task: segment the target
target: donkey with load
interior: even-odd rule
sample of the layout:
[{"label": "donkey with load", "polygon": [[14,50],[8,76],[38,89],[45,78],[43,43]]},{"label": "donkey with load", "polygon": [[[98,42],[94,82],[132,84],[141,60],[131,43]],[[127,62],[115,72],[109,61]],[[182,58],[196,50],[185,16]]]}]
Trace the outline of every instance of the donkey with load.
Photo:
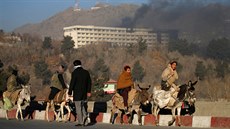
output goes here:
[{"label": "donkey with load", "polygon": [[180,117],[182,106],[185,103],[190,105],[187,106],[194,106],[196,99],[195,92],[194,94],[195,89],[194,86],[197,82],[196,80],[195,82],[189,81],[188,84],[184,84],[179,86],[179,90],[180,89],[178,93],[171,95],[173,94],[169,91],[165,91],[160,89],[157,89],[157,87],[154,87],[152,99],[152,101],[151,101],[153,106],[152,110],[154,117],[155,115],[156,122],[155,122],[157,126],[159,125],[158,116],[160,109],[170,109],[172,113],[172,120],[168,122],[169,127],[170,126],[175,122],[176,118],[176,111],[177,109],[178,121],[178,126],[180,126],[182,125]]}]

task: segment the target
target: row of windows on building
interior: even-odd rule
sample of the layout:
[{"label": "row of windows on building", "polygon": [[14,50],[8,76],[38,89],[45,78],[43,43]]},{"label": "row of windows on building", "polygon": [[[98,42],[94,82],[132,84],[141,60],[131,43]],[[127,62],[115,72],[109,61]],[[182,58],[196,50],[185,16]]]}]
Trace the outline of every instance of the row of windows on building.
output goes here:
[{"label": "row of windows on building", "polygon": [[[141,37],[127,38],[119,38],[111,37],[113,38],[109,37],[111,38],[107,37],[76,37],[77,44],[91,44],[97,42],[107,42],[122,43],[126,43],[124,42],[131,43],[137,43],[139,38]],[[156,37],[154,38],[143,38],[146,42],[147,43],[156,43],[158,42]],[[167,37],[163,38],[162,36],[161,41],[161,42],[168,41],[168,38]]]},{"label": "row of windows on building", "polygon": [[[125,42],[126,43],[122,42],[106,42],[110,44],[112,46],[128,46],[132,44],[133,43],[129,43]],[[78,48],[86,45],[97,44],[99,44],[100,42],[98,40],[98,42],[86,41],[84,42],[86,43],[77,43],[77,46]],[[148,46],[152,46],[154,44],[148,43],[147,44]],[[105,42],[102,42],[101,43],[105,43]]]},{"label": "row of windows on building", "polygon": [[[127,29],[121,28],[115,28],[111,27],[110,29],[110,27],[106,27],[94,28],[89,28],[81,27],[83,28],[79,27],[75,27],[77,28],[73,28],[72,30],[76,30],[91,31],[105,31],[116,32],[133,31],[144,30],[148,30],[146,29],[142,29],[128,28]],[[150,29],[149,30],[150,32]]]},{"label": "row of windows on building", "polygon": [[156,37],[156,34],[147,34],[149,35],[141,33],[129,34],[125,33],[125,34],[118,33],[120,34],[116,33],[84,33],[78,32],[77,35],[90,35],[94,36],[92,35],[97,36],[117,36],[122,37],[120,36],[125,37],[123,36],[132,37],[140,36],[145,37]]},{"label": "row of windows on building", "polygon": [[[110,40],[112,41],[108,40],[93,40],[95,41],[89,40],[77,40],[77,42],[75,42],[75,45],[77,45],[77,47],[81,47],[85,45],[95,44],[102,43],[109,43],[113,45],[122,46],[126,46],[132,44],[137,43],[137,39],[136,41],[120,41]],[[148,46],[152,46],[154,43],[158,43],[160,41],[154,40],[150,40],[152,41],[146,41],[146,42]],[[164,43],[168,43],[168,39],[166,37],[164,40],[163,38],[160,42],[164,44]]]},{"label": "row of windows on building", "polygon": [[[123,39],[123,41],[119,40],[111,40],[107,39],[104,39],[100,40],[78,40],[77,43],[83,43],[96,42],[102,42],[100,41],[109,42],[126,42],[137,43],[137,40],[128,40],[124,41]],[[151,43],[149,42],[153,43],[157,41],[156,40],[146,40],[147,43]]]},{"label": "row of windows on building", "polygon": [[148,31],[144,30],[144,31],[140,29],[141,30],[131,30],[133,29],[128,30],[122,29],[123,30],[115,29],[97,29],[83,28],[73,28],[72,29],[68,29],[64,30],[67,32],[71,32],[75,31],[80,32],[93,32],[108,33],[132,33],[130,34],[135,33],[140,33],[151,34],[155,33],[152,31]]},{"label": "row of windows on building", "polygon": [[[113,37],[77,37],[78,40],[89,40],[87,39],[94,40],[114,40],[125,41],[134,40],[132,41],[137,40],[141,37],[139,37],[127,38],[123,37],[119,38]],[[144,39],[148,41],[156,40],[158,38],[144,38],[142,37]]]}]

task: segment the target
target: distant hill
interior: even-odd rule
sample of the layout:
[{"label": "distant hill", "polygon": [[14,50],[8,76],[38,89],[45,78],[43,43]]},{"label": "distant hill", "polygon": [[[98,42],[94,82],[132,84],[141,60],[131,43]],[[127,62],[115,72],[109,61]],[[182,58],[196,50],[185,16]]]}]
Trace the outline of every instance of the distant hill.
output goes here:
[{"label": "distant hill", "polygon": [[18,28],[14,30],[14,32],[35,34],[43,37],[46,36],[51,36],[51,38],[59,39],[63,39],[63,27],[75,25],[88,25],[107,26],[118,27],[116,26],[129,27],[141,27],[152,28],[155,30],[162,30],[175,29],[180,31],[178,32],[185,32],[186,39],[191,42],[198,43],[208,43],[212,39],[220,37],[226,37],[230,38],[230,4],[226,5],[213,3],[205,5],[200,5],[185,3],[187,4],[179,4],[173,7],[169,5],[163,5],[155,7],[153,2],[145,5],[140,6],[136,5],[126,4],[115,6],[110,6],[106,7],[96,10],[82,10],[78,12],[72,10],[74,8],[70,8],[53,16],[42,22],[37,24],[28,24]]},{"label": "distant hill", "polygon": [[123,4],[123,5],[114,6],[110,6],[102,8],[95,10],[89,10],[73,11],[73,7],[66,9],[66,10],[55,15],[37,24],[27,24],[18,28],[14,30],[14,32],[19,33],[28,33],[40,36],[42,37],[47,36],[51,36],[51,38],[59,39],[63,39],[63,27],[65,27],[75,25],[88,25],[107,26],[111,26],[115,27],[121,25],[122,23],[122,19],[126,17],[130,17],[134,16],[135,12],[140,7],[136,5],[127,4]]}]

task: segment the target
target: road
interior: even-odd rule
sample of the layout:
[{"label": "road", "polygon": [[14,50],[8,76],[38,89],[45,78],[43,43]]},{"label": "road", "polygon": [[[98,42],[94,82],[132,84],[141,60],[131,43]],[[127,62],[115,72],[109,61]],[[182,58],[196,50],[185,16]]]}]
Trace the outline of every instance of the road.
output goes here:
[{"label": "road", "polygon": [[[3,129],[77,129],[99,129],[155,129],[178,129],[178,127],[165,127],[147,126],[130,125],[126,125],[114,124],[115,125],[109,124],[99,123],[93,124],[83,127],[76,127],[75,124],[77,123],[73,122],[64,123],[60,122],[54,122],[56,121],[51,122],[36,120],[32,120],[18,121],[14,119],[10,120],[5,120],[7,119],[0,118],[0,128]],[[180,129],[212,129],[210,128],[198,128],[184,127],[180,127]],[[215,129],[217,129],[216,127]]]}]

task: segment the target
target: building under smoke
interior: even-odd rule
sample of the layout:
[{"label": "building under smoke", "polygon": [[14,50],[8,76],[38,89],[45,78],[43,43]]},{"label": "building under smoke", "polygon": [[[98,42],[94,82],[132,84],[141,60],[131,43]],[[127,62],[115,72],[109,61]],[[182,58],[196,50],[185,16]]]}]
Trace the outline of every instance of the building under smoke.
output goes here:
[{"label": "building under smoke", "polygon": [[127,46],[131,44],[134,44],[138,42],[140,38],[146,41],[147,45],[151,46],[158,43],[165,44],[169,43],[169,39],[171,34],[166,31],[161,31],[163,32],[157,31],[153,31],[152,29],[138,28],[129,28],[111,27],[91,26],[87,26],[78,25],[74,26],[64,27],[64,36],[71,36],[73,39],[75,43],[75,48],[77,48],[81,47],[85,45],[95,44],[104,43],[109,43],[113,46]]}]

